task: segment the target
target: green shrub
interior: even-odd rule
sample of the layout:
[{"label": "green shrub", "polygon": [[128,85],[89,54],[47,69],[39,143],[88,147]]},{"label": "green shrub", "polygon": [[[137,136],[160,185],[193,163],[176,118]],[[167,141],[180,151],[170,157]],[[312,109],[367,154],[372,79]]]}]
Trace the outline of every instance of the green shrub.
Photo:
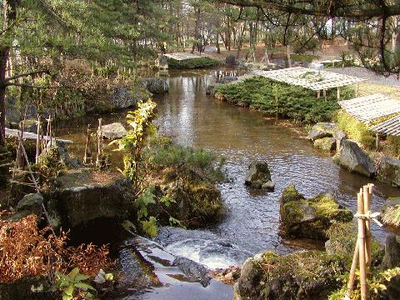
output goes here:
[{"label": "green shrub", "polygon": [[169,169],[172,170],[168,176],[185,178],[194,181],[208,181],[211,183],[215,183],[224,179],[222,168],[224,161],[219,159],[215,154],[203,149],[198,150],[190,147],[184,147],[172,142],[168,138],[162,137],[158,137],[153,140],[147,152],[147,155],[152,169],[158,171]]},{"label": "green shrub", "polygon": [[[253,77],[234,84],[221,85],[215,88],[216,92],[222,95],[223,99],[234,105],[241,105],[254,107],[272,115],[278,114],[284,117],[287,117],[295,121],[305,123],[315,123],[323,121],[330,121],[335,113],[339,108],[336,99],[336,91],[328,91],[326,102],[323,98],[317,99],[316,92],[296,86],[278,82],[262,77]],[[353,96],[353,91],[349,89],[343,89],[342,95],[345,99]]]},{"label": "green shrub", "polygon": [[400,137],[394,136],[388,136],[387,139],[387,148],[391,156],[398,158],[400,157]]},{"label": "green shrub", "polygon": [[336,120],[338,127],[344,131],[350,139],[357,141],[363,145],[367,148],[372,149],[375,144],[375,138],[372,132],[368,130],[367,126],[357,120],[341,109],[336,116]]},{"label": "green shrub", "polygon": [[203,68],[217,66],[221,63],[220,62],[211,58],[207,57],[201,57],[199,58],[195,58],[187,59],[179,61],[174,59],[169,58],[168,60],[168,64],[169,68],[174,69],[190,69]]}]

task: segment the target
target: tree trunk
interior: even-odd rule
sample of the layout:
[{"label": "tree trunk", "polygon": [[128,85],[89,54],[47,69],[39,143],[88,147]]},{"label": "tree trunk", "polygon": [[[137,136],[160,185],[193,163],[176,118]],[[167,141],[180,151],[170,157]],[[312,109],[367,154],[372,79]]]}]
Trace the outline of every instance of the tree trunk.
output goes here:
[{"label": "tree trunk", "polygon": [[290,44],[286,45],[286,53],[288,65],[289,68],[292,67],[291,57],[290,50],[291,52],[290,47],[290,45],[288,45]]},{"label": "tree trunk", "polygon": [[219,42],[219,33],[217,33],[216,36],[216,43],[217,53],[220,54],[221,52]]},{"label": "tree trunk", "polygon": [[[10,46],[6,44],[7,45],[0,46],[0,146],[5,146],[5,107],[6,87],[6,83],[7,63],[9,58],[10,50]],[[3,0],[3,23],[2,29],[7,32],[4,34],[6,35],[10,34],[6,31],[9,29],[9,25],[15,21],[17,16],[16,7],[16,0]]]}]

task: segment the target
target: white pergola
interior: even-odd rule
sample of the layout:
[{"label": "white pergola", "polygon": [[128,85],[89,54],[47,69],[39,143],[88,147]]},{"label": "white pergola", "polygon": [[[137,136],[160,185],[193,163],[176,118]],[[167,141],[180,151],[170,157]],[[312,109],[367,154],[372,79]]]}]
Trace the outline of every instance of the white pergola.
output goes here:
[{"label": "white pergola", "polygon": [[340,99],[340,87],[349,86],[347,85],[358,84],[366,79],[332,72],[315,70],[302,67],[294,67],[292,68],[287,68],[278,70],[266,71],[257,70],[252,74],[259,76],[265,77],[273,80],[303,87],[304,88],[313,90],[318,92],[318,98],[320,94],[320,91],[324,91],[325,94],[328,89],[338,88],[338,99]]},{"label": "white pergola", "polygon": [[[344,101],[340,101],[339,104],[345,111],[360,121],[368,125],[373,121],[379,118],[400,113],[400,101],[379,93]],[[377,133],[395,135],[400,136],[400,116],[394,116],[394,117],[379,124],[369,127]]]},{"label": "white pergola", "polygon": [[394,117],[377,125],[371,127],[371,129],[379,133],[384,134],[396,136],[400,136],[400,115],[398,115]]},{"label": "white pergola", "polygon": [[387,96],[379,93],[366,96],[344,101],[340,101],[339,104],[344,110],[357,119],[365,123],[368,123],[376,119],[396,113],[400,113],[400,101],[390,98]]},{"label": "white pergola", "polygon": [[179,61],[181,61],[189,59],[194,59],[198,58],[209,57],[209,55],[203,53],[201,56],[196,54],[193,54],[189,52],[175,52],[177,53],[172,53],[166,54],[163,56]]}]

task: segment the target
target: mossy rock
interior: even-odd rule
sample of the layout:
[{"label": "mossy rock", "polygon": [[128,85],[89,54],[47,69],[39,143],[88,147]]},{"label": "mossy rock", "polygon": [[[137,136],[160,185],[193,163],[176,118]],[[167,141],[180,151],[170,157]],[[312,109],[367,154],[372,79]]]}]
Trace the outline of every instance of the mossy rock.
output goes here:
[{"label": "mossy rock", "polygon": [[324,151],[332,151],[336,149],[336,142],[335,138],[330,137],[326,137],[324,138],[318,139],[314,141],[313,146],[314,144],[314,147],[318,148]]},{"label": "mossy rock", "polygon": [[221,198],[221,193],[214,185],[207,183],[192,183],[186,182],[182,184],[171,185],[164,194],[174,199],[176,203],[173,203],[169,209],[169,213],[167,215],[164,210],[159,210],[160,215],[161,213],[160,219],[164,219],[168,222],[169,215],[181,221],[182,224],[190,228],[194,228],[203,227],[218,222],[225,215],[225,207]]},{"label": "mossy rock", "polygon": [[285,204],[292,201],[303,200],[305,199],[303,195],[299,193],[293,184],[291,184],[284,190],[282,195],[280,199],[281,207],[284,203]]},{"label": "mossy rock", "polygon": [[308,238],[320,240],[326,240],[327,238],[326,232],[334,222],[350,222],[353,217],[351,212],[347,209],[339,205],[335,200],[331,194],[322,194],[310,199],[306,199],[297,191],[293,185],[290,185],[283,193],[280,201],[281,203],[280,209],[282,225],[286,234],[293,237],[302,238]]},{"label": "mossy rock", "polygon": [[338,130],[338,128],[335,123],[325,122],[319,122],[313,126],[308,136],[312,141],[316,141],[316,140],[328,137],[332,137],[334,133],[334,132]]},{"label": "mossy rock", "polygon": [[0,284],[0,300],[20,300],[24,299],[37,300],[49,300],[56,299],[60,296],[54,285],[47,277],[24,277],[12,283],[6,284]]},{"label": "mossy rock", "polygon": [[380,161],[380,163],[378,171],[378,179],[389,184],[396,187],[400,187],[400,160],[399,160],[384,156]]},{"label": "mossy rock", "polygon": [[234,288],[234,299],[238,300],[277,299],[326,299],[329,294],[334,290],[340,287],[341,283],[337,278],[347,271],[339,257],[330,255],[319,251],[302,251],[286,256],[281,256],[271,252],[265,252],[247,260],[242,267],[241,275]]}]

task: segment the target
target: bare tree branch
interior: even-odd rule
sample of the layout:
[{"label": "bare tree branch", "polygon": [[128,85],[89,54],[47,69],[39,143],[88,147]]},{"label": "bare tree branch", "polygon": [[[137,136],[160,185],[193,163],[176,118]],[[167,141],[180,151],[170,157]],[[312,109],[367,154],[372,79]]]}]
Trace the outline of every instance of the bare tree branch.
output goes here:
[{"label": "bare tree branch", "polygon": [[9,77],[5,79],[6,85],[8,85],[7,82],[12,81],[19,78],[24,77],[30,76],[38,74],[49,74],[49,71],[47,70],[39,70],[37,71],[33,71],[16,75],[11,77]]}]

